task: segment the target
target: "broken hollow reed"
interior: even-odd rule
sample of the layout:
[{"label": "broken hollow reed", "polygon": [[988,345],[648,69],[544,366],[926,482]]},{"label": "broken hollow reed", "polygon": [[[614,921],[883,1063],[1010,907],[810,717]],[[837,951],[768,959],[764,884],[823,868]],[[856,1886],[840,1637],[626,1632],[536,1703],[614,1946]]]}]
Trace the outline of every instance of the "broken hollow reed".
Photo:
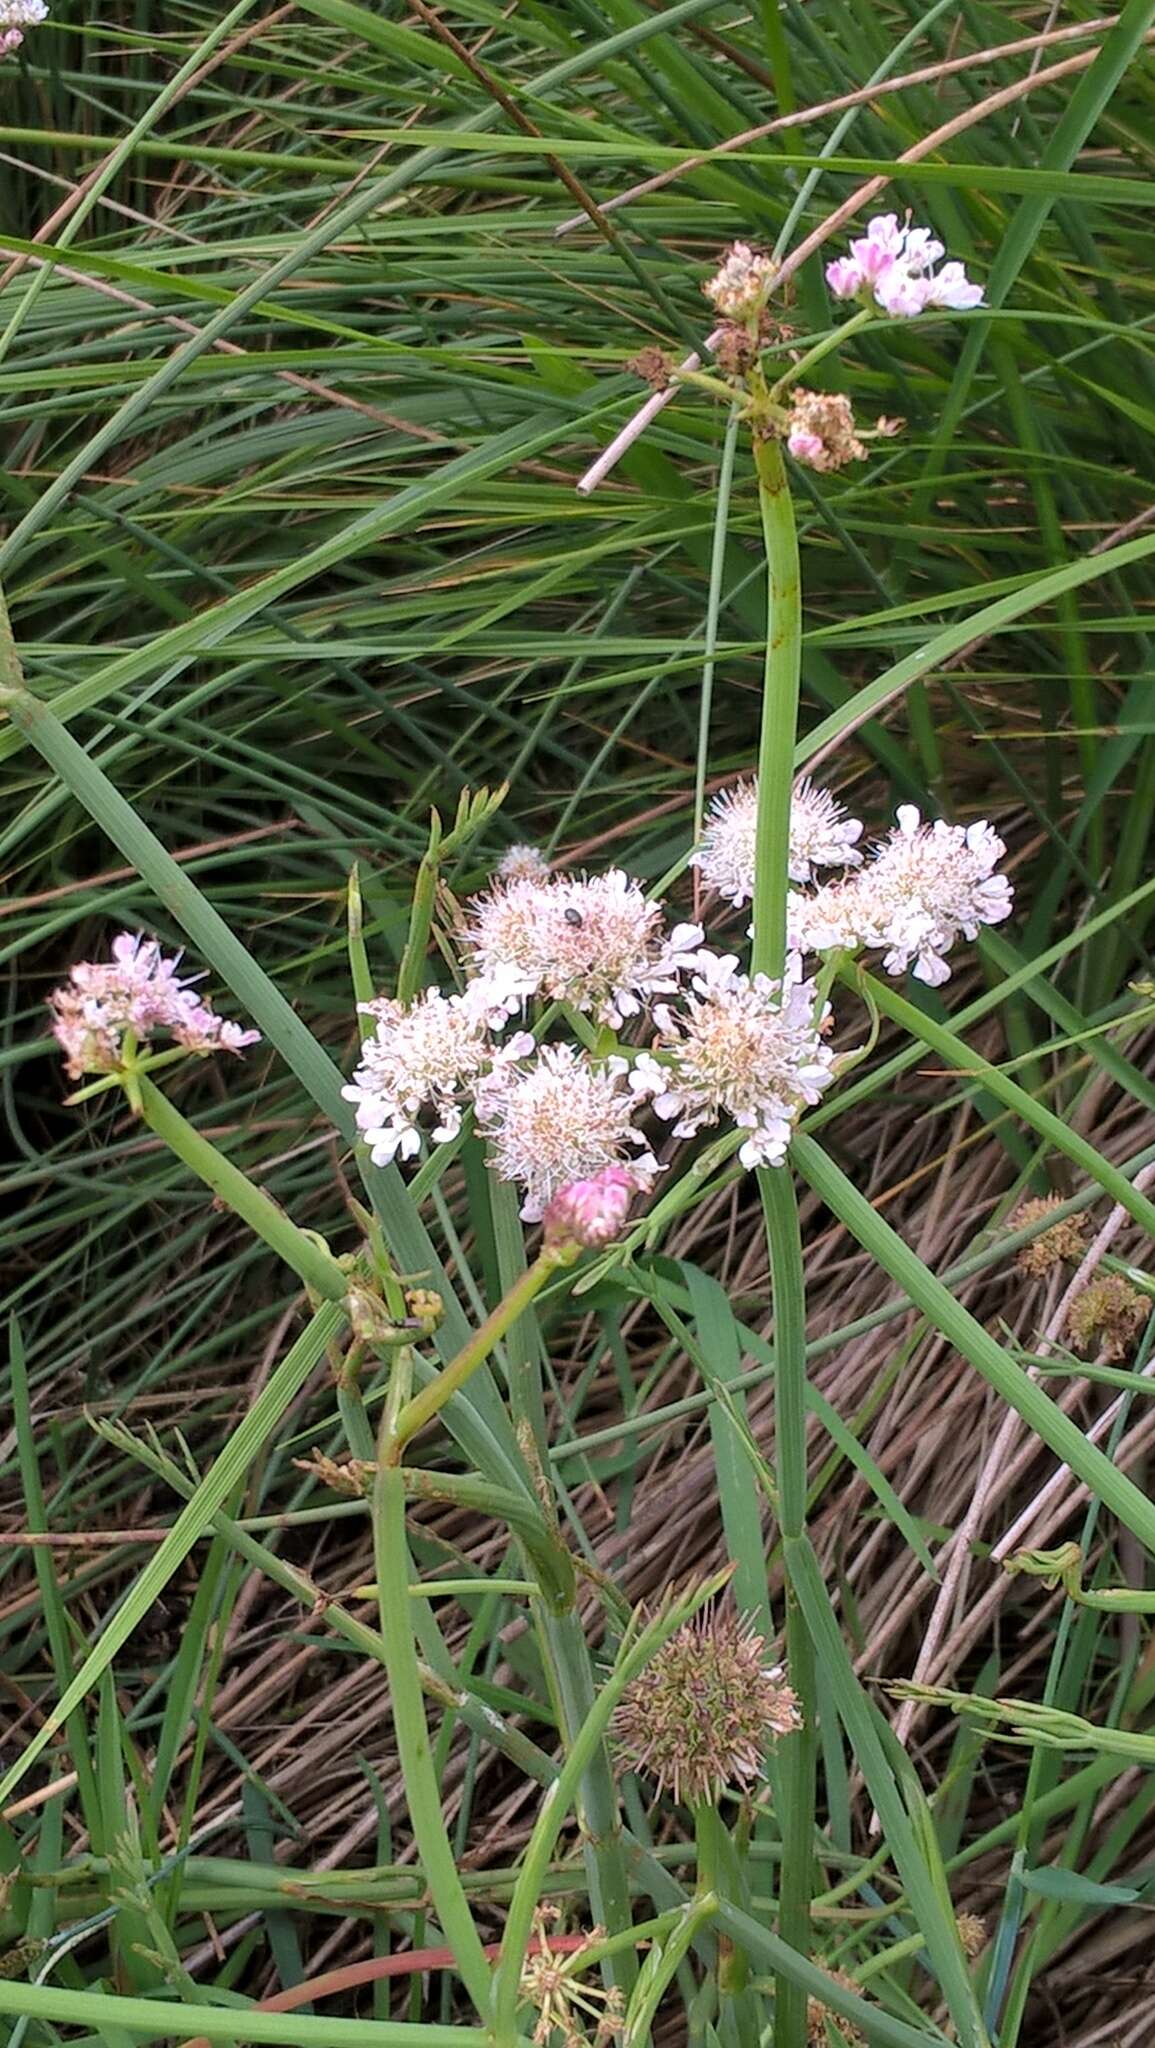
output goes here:
[{"label": "broken hollow reed", "polygon": [[[1117,1882],[1145,1807],[1103,1845],[1081,1817],[1058,1844],[1046,1831],[1067,1789],[1054,1758],[1074,1750],[1082,1772],[1141,1752],[1128,1724],[1143,1712],[1140,1659],[1106,1698],[1089,1682],[1155,1518],[1118,1445],[1145,1357],[1143,726],[1126,695],[1149,540],[1077,440],[1064,473],[1050,354],[1036,364],[1022,337],[1048,262],[1046,310],[1087,383],[1081,350],[1119,345],[1122,307],[1088,300],[1058,204],[1109,207],[1081,156],[1129,82],[1148,24],[1137,9],[1022,80],[1045,96],[1041,171],[1018,178],[1018,116],[991,127],[1002,190],[975,165],[957,182],[968,207],[908,213],[864,188],[807,273],[797,259],[822,229],[821,189],[788,182],[769,215],[740,177],[670,226],[660,266],[623,226],[552,255],[668,336],[636,425],[625,350],[577,342],[542,279],[547,338],[526,351],[550,403],[532,416],[501,344],[463,451],[441,460],[445,387],[471,367],[469,328],[401,335],[422,473],[384,493],[347,449],[338,470],[347,515],[301,548],[294,496],[325,477],[319,441],[253,455],[284,559],[236,576],[255,505],[215,481],[221,526],[208,602],[185,585],[215,538],[161,527],[169,603],[145,646],[120,593],[150,523],[119,507],[103,606],[94,606],[80,489],[147,429],[156,460],[172,445],[173,410],[237,322],[272,322],[277,290],[369,222],[408,180],[440,195],[408,291],[439,307],[436,220],[457,223],[460,152],[482,150],[493,190],[476,233],[532,237],[568,136],[534,141],[536,169],[508,151],[508,108],[423,15],[421,32],[352,9],[325,32],[363,34],[358,63],[419,55],[458,95],[458,123],[285,240],[177,336],[166,284],[141,250],[115,288],[130,290],[167,339],[157,367],[128,349],[93,432],[54,444],[0,556],[15,624],[4,642],[4,745],[24,791],[10,852],[45,862],[54,886],[27,890],[40,987],[68,1070],[51,1229],[76,1201],[77,1161],[97,1204],[159,1191],[191,1227],[225,1234],[195,1282],[186,1335],[165,1249],[166,1376],[193,1347],[225,1360],[242,1294],[216,1290],[229,1267],[261,1280],[247,1341],[269,1347],[254,1393],[222,1431],[219,1394],[195,1429],[93,1411],[85,1466],[118,1496],[146,1481],[165,1533],[85,1641],[75,1601],[91,1597],[34,1545],[45,1630],[33,1721],[5,1764],[11,1925],[0,2005],[22,2037],[338,2040],[766,2038],[780,2047],[857,2030],[869,2040],[1029,2039],[1032,1985],[1086,1919],[1136,1902]],[[1049,1482],[1069,1473],[1078,1555],[1027,1550],[1016,1584],[1060,1591],[1036,1712],[998,1713],[995,1671],[891,1702],[863,1683],[859,1610],[816,1525],[814,1416],[859,1501],[864,1546],[882,1523],[920,1573],[930,1644],[950,1614],[981,1522],[913,1514],[864,1442],[878,1405],[844,1418],[812,1381],[821,1286],[806,1275],[815,1223],[861,1247],[862,1303],[916,1313],[923,1340]],[[310,1966],[272,1847],[286,1814],[266,1775],[239,1770],[263,1880],[237,1883],[200,1828],[236,1824],[217,1796],[219,1695],[242,1565],[354,1659],[386,1730],[358,1795],[386,1890],[415,1858],[422,1885],[390,1915],[397,1949],[368,1976],[372,2019],[277,2012],[323,1973]],[[724,1563],[641,1587],[600,1564],[564,1475],[585,1430],[567,1401],[598,1375],[611,1488],[645,1492],[646,1401],[638,1402],[631,1346],[707,1402]],[[940,1264],[857,1183],[854,1108],[915,1067],[979,1122],[1000,1196]],[[381,541],[460,507],[540,547],[511,598],[495,539],[475,578],[433,575],[426,538],[386,603],[339,574]],[[65,1470],[39,1415],[51,1387],[43,1300],[17,1281],[13,1391],[23,1513],[33,1534],[54,1537]],[[995,1258],[1093,1205],[1094,1235],[1039,1275],[1063,1275],[1063,1319],[1041,1309],[1023,1329],[959,1296]],[[255,833],[288,778],[308,840],[277,839],[275,911],[259,905],[264,872],[198,869],[155,776],[189,820],[220,802]],[[977,574],[959,500],[1007,434],[1030,456],[1036,555],[1018,537]],[[9,346],[52,354],[44,314],[108,282],[82,237],[65,265],[16,248]],[[975,1729],[1033,1745],[1009,1830],[962,1828],[946,1789],[974,1788]],[[137,1628],[194,1556],[194,1618],[161,1691],[125,1693]],[[997,637],[1048,648],[1022,752],[967,662]],[[507,1879],[465,1854],[497,1768],[533,1789]],[[726,1291],[695,1224],[727,1204],[761,1216],[759,1283]],[[279,1532],[368,1523],[372,1545],[338,1594]],[[691,92],[696,132],[721,116],[702,79],[692,8],[659,26],[670,91]],[[584,560],[558,565],[563,497],[553,465],[590,437],[607,444],[585,482]],[[262,372],[304,419],[351,410],[289,339]],[[86,817],[129,865],[62,906],[49,846],[73,846],[82,879]],[[968,1736],[916,1773],[893,1729],[923,1706],[963,1715]],[[29,578],[63,522],[69,624],[57,652]],[[986,1930],[967,1924],[959,1873],[975,1842],[1014,1844],[984,1902]],[[506,56],[538,96],[575,90],[590,51],[547,65],[507,28]],[[209,208],[205,234],[263,206],[277,150],[237,143],[255,188]],[[426,668],[382,719],[359,670],[385,648]],[[654,23],[605,36],[606,87],[626,105]],[[454,660],[469,661],[461,742],[447,754],[440,726]],[[146,113],[109,172],[140,216],[130,172],[156,142]],[[895,581],[879,547],[880,506],[906,504],[909,531]],[[1096,357],[1094,404],[1135,429],[1135,401]],[[779,68],[795,55],[816,104],[815,47],[759,24]],[[15,55],[30,89],[57,27],[29,21]],[[215,649],[201,700],[163,715],[179,673]],[[172,78],[201,73],[246,10],[214,25]],[[245,1910],[265,1915],[280,1991],[267,1992]],[[905,25],[901,60],[934,51],[937,15]],[[1109,1328],[1085,1299],[1110,1279],[1130,1290]],[[1104,1388],[1101,1410],[1080,1410],[1047,1374]],[[237,1943],[205,1952],[202,1914],[224,1912]],[[978,733],[996,777],[969,778],[962,732]],[[107,1317],[115,1274],[70,1280]],[[703,519],[669,479],[716,483]],[[274,1451],[278,1477],[246,1499],[253,1467]],[[1112,625],[1125,649],[1109,668],[1091,660]],[[593,411],[570,374],[591,347]],[[870,181],[901,179],[901,163],[853,167]],[[71,241],[93,188],[54,231]]]}]

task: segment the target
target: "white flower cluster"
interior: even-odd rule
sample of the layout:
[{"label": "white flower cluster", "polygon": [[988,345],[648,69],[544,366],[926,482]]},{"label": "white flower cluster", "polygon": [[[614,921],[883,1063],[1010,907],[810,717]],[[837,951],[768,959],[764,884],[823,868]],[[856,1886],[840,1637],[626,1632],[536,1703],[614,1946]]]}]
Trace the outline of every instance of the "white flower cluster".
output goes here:
[{"label": "white flower cluster", "polygon": [[593,877],[516,875],[475,900],[463,940],[475,973],[493,989],[495,1002],[511,1013],[528,998],[541,995],[591,1015],[616,1029],[655,995],[674,993],[688,959],[703,942],[701,926],[680,923],[667,933],[660,907],[648,901],[638,883],[618,869]]},{"label": "white flower cluster", "polygon": [[898,808],[897,826],[877,848],[873,857],[855,876],[788,900],[788,931],[791,950],[799,956],[837,946],[883,948],[885,970],[896,977],[910,969],[923,983],[939,987],[951,977],[946,955],[961,937],[973,941],[982,926],[997,924],[1009,917],[1013,904],[1012,884],[997,868],[1006,850],[1002,840],[985,820],[963,827],[937,820],[926,825],[913,805]]},{"label": "white flower cluster", "polygon": [[[538,1221],[562,1191],[613,1170],[633,1190],[648,1189],[660,1168],[641,1123],[651,1106],[682,1138],[728,1117],[746,1134],[741,1156],[749,1164],[780,1164],[798,1113],[828,1085],[836,1063],[824,1040],[812,987],[748,980],[733,957],[720,958],[704,946],[699,925],[667,925],[659,905],[647,900],[639,883],[618,870],[591,877],[550,874],[519,851],[514,872],[471,903],[459,938],[467,978],[460,995],[428,989],[409,1003],[385,998],[366,1006],[375,1023],[345,1096],[356,1105],[356,1123],[377,1164],[414,1157],[426,1142],[441,1144],[457,1136],[469,1108],[498,1176],[521,1185],[525,1220]],[[853,841],[860,830],[825,793],[806,790],[799,807],[798,865],[807,876],[835,845],[841,861],[856,860]],[[553,1004],[593,1019],[601,1035],[590,1048],[593,1026],[583,1026],[580,1043],[550,1037]],[[526,1028],[504,1035],[511,1017],[532,1007],[541,1043]],[[618,1034],[635,1026],[644,1033],[642,1044],[624,1043]]]},{"label": "white flower cluster", "polygon": [[[737,956],[705,947],[700,925],[668,923],[637,881],[618,869],[596,876],[557,874],[524,846],[468,908],[458,937],[465,985],[458,995],[427,989],[409,1003],[386,998],[365,1006],[375,1022],[346,1093],[375,1162],[383,1164],[455,1138],[469,1109],[495,1172],[523,1189],[522,1217],[537,1222],[564,1191],[589,1183],[601,1204],[607,1175],[619,1208],[663,1170],[641,1123],[651,1112],[680,1140],[727,1120],[743,1134],[739,1157],[746,1167],[781,1165],[800,1114],[828,1089],[840,1062],[826,1039],[831,1016],[813,981],[803,979],[805,957],[837,947],[882,949],[885,969],[937,985],[950,976],[946,957],[955,942],[1010,914],[1012,888],[998,868],[1005,846],[989,825],[924,824],[912,806],[899,808],[897,828],[866,859],[859,845],[864,828],[831,793],[804,779],[793,794],[789,848],[788,972],[782,983],[744,972]],[[758,786],[748,780],[716,796],[695,862],[706,886],[739,907],[752,899]],[[506,1030],[515,1014],[529,1029]]]},{"label": "white flower cluster", "polygon": [[[1012,911],[1012,886],[998,868],[1005,844],[985,821],[962,827],[939,820],[925,825],[913,805],[899,807],[896,827],[865,862],[857,844],[864,828],[828,793],[805,781],[796,789],[791,815],[789,871],[792,881],[806,883],[823,867],[853,870],[810,891],[791,892],[787,908],[788,948],[798,968],[807,956],[835,949],[883,948],[885,970],[895,976],[911,969],[916,977],[935,987],[950,979],[946,956],[959,938],[975,939],[981,926],[1002,922]],[[720,793],[714,802],[695,862],[706,884],[739,907],[753,897],[757,785],[746,781]]]},{"label": "white flower cluster", "polygon": [[746,321],[758,314],[772,289],[777,269],[772,259],[756,251],[747,243],[737,240],[727,250],[717,273],[703,285],[703,293],[721,316],[729,320]]},{"label": "white flower cluster", "polygon": [[658,1035],[655,1052],[640,1054],[630,1074],[630,1086],[638,1095],[651,1097],[658,1116],[673,1122],[674,1136],[688,1137],[725,1115],[750,1134],[739,1151],[744,1166],[781,1165],[800,1109],[817,1101],[833,1077],[836,1057],[821,1037],[829,1006],[816,1017],[814,984],[795,982],[784,985],[740,972],[737,957],[703,953],[682,1013],[661,1005],[655,1013]]},{"label": "white flower cluster", "polygon": [[[757,811],[757,781],[752,778],[719,793],[710,806],[701,846],[691,858],[707,885],[739,908],[753,897]],[[856,845],[863,832],[862,822],[849,816],[834,796],[804,778],[794,790],[791,808],[789,844],[789,876],[796,882],[808,882],[818,869],[857,866],[863,858]]]},{"label": "white flower cluster", "polygon": [[369,1146],[375,1165],[413,1156],[421,1149],[422,1135],[418,1120],[423,1110],[431,1110],[434,1119],[429,1134],[434,1143],[448,1142],[458,1134],[470,1087],[493,1061],[507,1060],[533,1048],[533,1038],[519,1033],[498,1050],[489,1036],[486,1006],[473,995],[448,997],[430,988],[409,1004],[384,998],[361,1007],[375,1019],[375,1031],[362,1045],[361,1060],[351,1082],[341,1092],[355,1105],[356,1125]]}]

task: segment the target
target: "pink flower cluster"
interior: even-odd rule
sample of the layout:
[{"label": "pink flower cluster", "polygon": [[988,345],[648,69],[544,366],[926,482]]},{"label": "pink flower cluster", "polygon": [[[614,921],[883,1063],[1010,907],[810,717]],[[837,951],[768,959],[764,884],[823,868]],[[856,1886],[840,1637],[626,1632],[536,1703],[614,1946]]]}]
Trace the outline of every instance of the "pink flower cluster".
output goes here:
[{"label": "pink flower cluster", "polygon": [[881,309],[894,318],[910,318],[929,310],[968,310],[983,303],[983,288],[969,279],[961,262],[952,261],[935,270],[946,249],[928,228],[900,224],[895,213],[872,218],[865,235],[850,242],[850,254],[832,261],[826,268],[827,284],[836,298],[849,299],[871,294]]},{"label": "pink flower cluster", "polygon": [[113,1072],[122,1065],[124,1040],[130,1032],[138,1042],[146,1045],[157,1031],[167,1031],[176,1043],[199,1055],[221,1050],[237,1053],[260,1038],[260,1034],[221,1017],[201,1000],[190,981],[179,978],[180,956],[164,957],[156,941],[126,932],[114,938],[108,962],[79,962],[72,967],[69,983],[55,990],[49,998],[55,1035],[64,1052],[70,1078]]}]

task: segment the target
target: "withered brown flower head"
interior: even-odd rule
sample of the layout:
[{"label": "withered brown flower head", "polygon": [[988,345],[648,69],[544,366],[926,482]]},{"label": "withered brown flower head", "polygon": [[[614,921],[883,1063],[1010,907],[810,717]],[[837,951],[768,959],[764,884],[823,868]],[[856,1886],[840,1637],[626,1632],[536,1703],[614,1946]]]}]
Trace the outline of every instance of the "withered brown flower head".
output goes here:
[{"label": "withered brown flower head", "polygon": [[791,412],[787,430],[787,446],[796,459],[819,471],[833,471],[865,457],[867,450],[857,433],[850,401],[844,394],[817,392],[798,387],[791,394]]},{"label": "withered brown flower head", "polygon": [[984,1947],[987,1937],[987,1929],[985,1920],[972,1912],[965,1911],[957,1915],[956,1926],[962,1948],[967,1958],[971,1960],[975,1959]]},{"label": "withered brown flower head", "polygon": [[1131,1285],[1121,1273],[1107,1273],[1093,1280],[1077,1297],[1068,1311],[1066,1326],[1068,1338],[1078,1351],[1087,1354],[1095,1349],[1104,1360],[1116,1360],[1126,1356],[1153,1307],[1150,1299]]},{"label": "withered brown flower head", "polygon": [[[1015,1265],[1018,1270],[1033,1277],[1041,1277],[1062,1261],[1077,1262],[1087,1249],[1085,1226],[1081,1218],[1070,1216],[1061,1219],[1020,1249],[1015,1256]],[[1041,1198],[1033,1198],[1021,1204],[1010,1219],[1010,1229],[1017,1230],[1040,1221],[1061,1205],[1062,1198],[1056,1194]]]},{"label": "withered brown flower head", "polygon": [[635,1767],[649,1773],[680,1802],[693,1806],[717,1800],[726,1787],[745,1789],[761,1776],[764,1752],[772,1741],[796,1731],[802,1725],[796,1697],[780,1667],[767,1667],[765,1644],[750,1622],[739,1617],[706,1610],[675,1631],[628,1689],[615,1715],[615,1735],[621,1751]]},{"label": "withered brown flower head", "polygon": [[[849,2044],[862,2044],[865,2038],[852,2021],[823,2004],[818,1998],[811,1996],[807,2002],[807,2034],[808,2048],[828,2048],[831,2038]],[[842,1989],[860,1993],[860,1987],[854,1978],[842,1970],[825,1965],[819,1956],[814,1959]]]}]

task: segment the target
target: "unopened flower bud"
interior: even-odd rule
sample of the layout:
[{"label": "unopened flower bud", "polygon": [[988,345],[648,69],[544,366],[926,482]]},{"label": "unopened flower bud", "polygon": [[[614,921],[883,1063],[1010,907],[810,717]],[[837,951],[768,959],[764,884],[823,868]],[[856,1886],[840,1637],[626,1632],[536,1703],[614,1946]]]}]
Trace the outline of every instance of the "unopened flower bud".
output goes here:
[{"label": "unopened flower bud", "polygon": [[407,1315],[420,1326],[421,1334],[429,1336],[439,1327],[444,1315],[444,1302],[442,1296],[433,1289],[422,1287],[415,1287],[404,1290]]},{"label": "unopened flower bud", "polygon": [[576,1180],[559,1189],[547,1205],[542,1218],[545,1242],[550,1248],[574,1243],[584,1249],[599,1249],[613,1241],[621,1231],[637,1186],[636,1178],[627,1167],[610,1164],[592,1177]]}]

